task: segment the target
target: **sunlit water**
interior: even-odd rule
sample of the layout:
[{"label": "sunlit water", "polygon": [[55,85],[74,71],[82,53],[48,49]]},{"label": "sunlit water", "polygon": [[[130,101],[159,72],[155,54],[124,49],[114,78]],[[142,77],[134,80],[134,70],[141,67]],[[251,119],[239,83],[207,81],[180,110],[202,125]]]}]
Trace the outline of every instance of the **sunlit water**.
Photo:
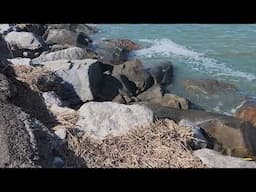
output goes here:
[{"label": "sunlit water", "polygon": [[241,103],[244,98],[239,95],[229,95],[213,96],[209,95],[204,97],[199,97],[196,95],[189,95],[183,89],[181,85],[184,79],[214,79],[235,84],[239,89],[242,96],[256,96],[256,24],[98,24],[97,26],[101,31],[92,37],[95,39],[124,38],[132,40],[143,46],[145,48],[134,52],[131,56],[139,58],[143,61],[144,65],[149,67],[163,61],[172,61],[174,68],[174,86],[170,87],[171,91],[179,95],[187,97],[194,102],[200,105],[209,111],[232,114],[235,107]]}]

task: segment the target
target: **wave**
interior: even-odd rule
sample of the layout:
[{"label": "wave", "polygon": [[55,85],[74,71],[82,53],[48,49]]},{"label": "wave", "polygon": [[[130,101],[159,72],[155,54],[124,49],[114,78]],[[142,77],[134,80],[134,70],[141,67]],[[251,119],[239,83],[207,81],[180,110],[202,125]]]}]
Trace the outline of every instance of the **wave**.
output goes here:
[{"label": "wave", "polygon": [[178,44],[169,39],[156,39],[152,40],[148,39],[140,39],[139,42],[144,42],[150,44],[150,47],[135,51],[134,54],[136,56],[146,58],[152,58],[161,57],[165,58],[174,57],[184,60],[191,66],[193,70],[197,70],[197,71],[209,73],[213,76],[218,77],[226,77],[228,76],[244,78],[250,81],[256,80],[256,75],[252,74],[246,72],[235,70],[229,67],[224,63],[219,62],[215,59],[206,57],[205,54],[197,52],[184,46]]},{"label": "wave", "polygon": [[157,40],[159,39],[154,40],[142,39],[138,41],[152,44],[152,46],[148,48],[142,49],[135,52],[138,56],[146,55],[148,57],[152,57],[159,56],[168,57],[172,55],[173,54],[190,58],[197,58],[203,55],[186,48],[181,45],[177,44],[174,42],[168,39],[163,39]]}]

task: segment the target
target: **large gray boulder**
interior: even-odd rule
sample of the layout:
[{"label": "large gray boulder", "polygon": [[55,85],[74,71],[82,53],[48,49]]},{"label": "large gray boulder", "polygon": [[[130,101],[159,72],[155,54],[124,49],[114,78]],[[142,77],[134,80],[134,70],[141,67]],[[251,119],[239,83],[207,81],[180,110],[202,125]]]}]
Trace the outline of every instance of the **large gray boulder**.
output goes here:
[{"label": "large gray boulder", "polygon": [[51,29],[53,30],[49,30],[46,40],[46,43],[49,44],[67,44],[76,46],[77,36],[77,34],[76,33],[66,29]]},{"label": "large gray boulder", "polygon": [[256,168],[256,162],[254,161],[247,161],[241,158],[234,157],[223,155],[216,151],[209,149],[201,149],[196,151],[195,150],[194,154],[201,159],[202,162],[209,168]]},{"label": "large gray boulder", "polygon": [[164,62],[162,63],[154,64],[153,66],[148,69],[147,69],[150,74],[154,79],[155,84],[166,85],[172,83],[173,75],[173,66],[171,62]]},{"label": "large gray boulder", "polygon": [[103,139],[105,137],[110,134],[114,136],[121,135],[127,133],[128,131],[137,127],[145,126],[149,126],[154,120],[154,115],[152,111],[146,107],[138,105],[127,105],[110,102],[88,102],[82,106],[79,110],[79,118],[77,124],[77,128],[99,139]]},{"label": "large gray boulder", "polygon": [[136,86],[138,91],[136,92],[138,93],[142,92],[146,90],[151,87],[154,83],[152,76],[146,71],[141,61],[137,59],[129,61],[119,65],[115,65],[112,72],[114,74],[118,74],[123,75],[127,77],[129,81],[133,82]]},{"label": "large gray boulder", "polygon": [[14,25],[8,24],[0,24],[0,34],[6,35],[7,34],[15,29]]},{"label": "large gray boulder", "polygon": [[36,36],[32,33],[28,32],[17,32],[13,31],[13,32],[8,33],[5,37],[6,42],[10,44],[12,50],[20,49],[29,50],[34,50],[39,49],[43,47],[43,42]]},{"label": "large gray boulder", "polygon": [[137,89],[135,85],[131,82],[124,76],[120,75],[112,75],[104,74],[104,83],[100,93],[100,96],[99,101],[113,101],[119,103],[130,103],[134,97]]},{"label": "large gray boulder", "polygon": [[53,72],[59,77],[59,82],[58,82],[61,86],[60,92],[56,94],[58,94],[62,100],[67,101],[72,105],[78,104],[82,102],[91,101],[95,99],[98,95],[103,85],[103,75],[101,67],[101,63],[96,60],[90,59],[86,59],[84,60],[74,60],[70,61],[66,60],[61,60],[49,62],[45,63],[44,68]]},{"label": "large gray boulder", "polygon": [[77,46],[81,45],[82,46],[86,46],[93,41],[87,36],[81,33],[77,33],[67,29],[52,29],[50,30],[49,30],[47,35],[46,42],[48,44],[55,44],[66,45]]},{"label": "large gray boulder", "polygon": [[9,63],[15,65],[19,65],[30,66],[32,64],[32,60],[30,58],[26,58],[18,57],[17,58],[9,59],[6,60],[9,62],[11,62]]},{"label": "large gray boulder", "polygon": [[107,64],[116,65],[121,64],[127,61],[128,61],[130,51],[123,47],[118,46],[115,42],[103,40],[103,41],[96,42],[94,46],[95,46],[95,52],[99,55],[102,62]]},{"label": "large gray boulder", "polygon": [[9,49],[8,45],[0,33],[0,59],[2,59],[11,58],[12,56],[12,54],[10,48]]},{"label": "large gray boulder", "polygon": [[85,49],[84,49],[77,47],[70,47],[72,48],[68,48],[57,51],[44,54],[43,54],[36,58],[32,60],[32,64],[34,65],[41,64],[44,62],[60,60],[66,59],[67,60],[79,60],[89,58],[95,57],[92,55],[94,54],[89,52]]}]

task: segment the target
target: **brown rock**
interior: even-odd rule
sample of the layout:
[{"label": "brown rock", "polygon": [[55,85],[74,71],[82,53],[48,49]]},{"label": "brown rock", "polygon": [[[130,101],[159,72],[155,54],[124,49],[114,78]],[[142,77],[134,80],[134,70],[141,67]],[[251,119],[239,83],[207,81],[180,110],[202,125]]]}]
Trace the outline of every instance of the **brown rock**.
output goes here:
[{"label": "brown rock", "polygon": [[171,83],[173,78],[173,66],[171,62],[164,62],[162,63],[158,63],[146,70],[148,70],[148,71],[154,79],[155,84],[167,85]]},{"label": "brown rock", "polygon": [[254,101],[249,101],[251,100],[247,101],[236,111],[235,116],[236,117],[242,120],[247,121],[253,124],[254,127],[256,127],[256,102]]},{"label": "brown rock", "polygon": [[154,86],[137,96],[140,100],[145,101],[152,103],[159,104],[162,106],[170,107],[174,108],[183,109],[188,109],[189,107],[189,101],[185,98],[169,93],[165,93],[159,85],[154,85]]},{"label": "brown rock", "polygon": [[204,79],[206,80],[201,79],[203,80],[185,80],[184,82],[184,86],[186,90],[196,92],[202,92],[205,94],[216,94],[222,92],[236,92],[237,90],[237,89],[234,85],[227,83],[221,82],[216,80]]},{"label": "brown rock", "polygon": [[145,69],[142,63],[139,59],[135,59],[135,60],[128,61],[124,63],[119,65],[115,65],[112,72],[114,73],[112,74],[118,74],[123,75],[127,77],[129,81],[133,82],[136,86],[138,90],[137,93],[138,93],[142,92],[151,87],[154,83],[154,81],[152,77]]},{"label": "brown rock", "polygon": [[112,43],[116,46],[122,48],[122,49],[126,49],[127,51],[131,51],[141,49],[141,46],[140,46],[134,42],[128,39],[107,39],[109,40],[104,40],[105,42]]},{"label": "brown rock", "polygon": [[117,65],[127,61],[128,60],[129,52],[128,50],[121,47],[116,46],[115,43],[110,42],[106,41],[99,41],[101,42],[97,42],[95,46],[96,46],[95,52],[100,56],[100,61],[101,61],[106,64]]},{"label": "brown rock", "polygon": [[87,34],[85,35],[90,35],[95,33],[99,31],[98,30],[96,27],[90,25],[82,24],[48,24],[48,29],[67,29],[77,33],[81,32],[82,33]]},{"label": "brown rock", "polygon": [[151,109],[155,114],[157,118],[162,119],[166,118],[171,119],[178,123],[180,120],[184,119],[196,124],[203,129],[212,138],[214,142],[214,146],[216,150],[223,152],[229,155],[240,157],[256,156],[256,130],[250,123],[242,121],[236,118],[229,116],[217,114],[196,110],[189,110],[177,109],[168,107],[164,107],[158,104],[144,102],[140,104],[145,105]]}]

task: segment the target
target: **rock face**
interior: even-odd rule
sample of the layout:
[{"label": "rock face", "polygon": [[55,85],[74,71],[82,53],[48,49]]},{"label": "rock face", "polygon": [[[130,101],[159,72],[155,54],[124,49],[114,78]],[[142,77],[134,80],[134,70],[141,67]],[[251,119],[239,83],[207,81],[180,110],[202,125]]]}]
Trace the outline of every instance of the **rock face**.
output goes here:
[{"label": "rock face", "polygon": [[256,133],[256,129],[249,123],[241,121],[240,120],[230,116],[216,114],[202,111],[194,110],[187,110],[164,107],[156,104],[148,103],[140,103],[145,105],[151,109],[155,114],[157,118],[162,119],[166,118],[171,119],[178,123],[183,119],[188,120],[194,123],[203,129],[210,137],[214,138],[214,148],[220,151],[229,155],[240,157],[251,156],[256,156],[256,141],[255,137]]},{"label": "rock face", "polygon": [[184,81],[184,86],[186,90],[196,92],[201,92],[207,94],[214,94],[226,92],[236,92],[237,90],[237,88],[233,85],[228,83],[220,82],[216,80],[212,80],[207,79],[203,80],[188,80]]},{"label": "rock face", "polygon": [[49,30],[46,40],[46,43],[49,44],[61,44],[66,45],[64,44],[72,45],[76,46],[77,39],[77,35],[76,33],[66,29],[53,29]]},{"label": "rock face", "polygon": [[15,27],[16,27],[16,31],[30,32],[35,34],[39,36],[43,36],[43,35],[45,32],[47,28],[47,26],[43,24],[16,24]]},{"label": "rock face", "polygon": [[6,101],[12,97],[15,91],[15,87],[13,87],[9,81],[6,77],[6,76],[0,73],[0,101],[6,102]]},{"label": "rock face", "polygon": [[200,122],[204,122],[205,120],[214,119],[218,119],[222,121],[228,121],[232,122],[235,118],[234,118],[230,116],[223,115],[207,112],[199,110],[189,110],[179,109],[167,107],[162,106],[158,104],[154,104],[147,102],[142,102],[141,104],[147,106],[153,110],[158,118],[162,119],[166,118],[171,119],[178,123],[180,120],[185,119],[190,121],[194,123]]},{"label": "rock face", "polygon": [[46,41],[47,44],[55,44],[66,45],[77,46],[82,45],[86,46],[93,41],[87,36],[80,33],[76,33],[72,31],[65,29],[52,29],[48,31],[48,33]]},{"label": "rock face", "polygon": [[136,59],[134,60],[125,62],[125,63],[119,65],[115,65],[112,72],[114,73],[112,74],[118,74],[123,75],[127,77],[129,81],[133,82],[136,86],[138,90],[137,93],[144,91],[149,88],[154,84],[152,76],[145,70],[143,65],[140,60]]},{"label": "rock face", "polygon": [[236,117],[242,120],[247,121],[251,123],[252,123],[253,126],[256,127],[256,101],[254,100],[248,100],[238,109],[237,110],[235,114]]},{"label": "rock face", "polygon": [[0,24],[0,34],[6,35],[8,33],[14,30],[14,25],[8,24]]},{"label": "rock face", "polygon": [[256,130],[249,124],[244,123],[236,119],[233,120],[233,122],[224,122],[220,120],[216,119],[214,120],[209,120],[202,123],[199,123],[198,126],[199,126],[203,129],[220,144],[220,151],[221,151],[225,154],[234,156],[238,157],[255,156],[256,154],[256,145],[255,138]]},{"label": "rock face", "polygon": [[[0,131],[0,167],[36,167],[36,162],[39,158],[37,153],[35,144],[30,142],[30,137],[26,131],[26,127],[22,122],[17,115],[18,112],[14,113],[14,111],[12,107],[1,102],[0,103],[1,107],[0,111],[1,115],[0,120],[1,118]],[[10,116],[6,117],[7,113]]]},{"label": "rock face", "polygon": [[84,33],[86,35],[90,35],[95,33],[99,31],[98,30],[97,28],[90,25],[82,24],[48,24],[48,29],[65,29],[70,30],[77,33]]},{"label": "rock face", "polygon": [[151,101],[155,99],[162,98],[165,93],[161,86],[157,85],[152,86],[150,89],[149,89],[142,93],[137,96],[140,99],[144,101]]},{"label": "rock face", "polygon": [[173,74],[173,67],[171,62],[164,62],[166,63],[161,63],[148,69],[147,69],[150,74],[154,79],[155,84],[166,85],[170,84],[172,82]]},{"label": "rock face", "polygon": [[119,47],[128,51],[132,51],[137,50],[141,48],[139,45],[132,41],[128,39],[106,39],[108,40],[104,40],[104,42],[112,43],[113,44],[118,47]]},{"label": "rock face", "polygon": [[223,155],[219,153],[216,151],[208,149],[202,149],[195,151],[194,154],[201,159],[202,162],[209,168],[256,168],[256,162],[254,162],[246,161],[241,158],[232,157]]},{"label": "rock face", "polygon": [[14,65],[21,65],[30,66],[32,62],[30,58],[14,58],[12,59],[8,59],[8,63],[9,62]]},{"label": "rock face", "polygon": [[139,126],[148,126],[152,123],[154,119],[154,115],[152,111],[144,106],[134,105],[127,105],[119,104],[111,102],[90,102],[83,105],[79,110],[80,115],[77,123],[78,129],[82,130],[86,132],[99,139],[102,139],[109,134],[115,136],[125,134],[126,132]]},{"label": "rock face", "polygon": [[60,99],[57,94],[53,91],[48,91],[50,92],[46,92],[42,93],[42,97],[43,97],[47,107],[54,105],[61,106],[63,105]]},{"label": "rock face", "polygon": [[164,95],[162,99],[161,99],[159,103],[163,106],[165,106],[181,109],[189,109],[189,101],[187,99],[173,94],[168,93]]},{"label": "rock face", "polygon": [[116,65],[121,64],[127,61],[129,56],[129,52],[128,50],[121,47],[116,46],[116,44],[112,42],[104,41],[100,41],[102,42],[98,42],[95,46],[96,46],[95,52],[99,55],[102,62],[106,64]]},{"label": "rock face", "polygon": [[142,93],[137,96],[140,100],[145,101],[152,103],[159,104],[159,105],[169,107],[181,109],[188,109],[189,107],[189,101],[186,99],[173,94],[168,93],[164,93],[164,90],[158,85],[154,85],[154,86]]},{"label": "rock face", "polygon": [[87,24],[78,24],[76,25],[72,24],[73,28],[73,30],[74,30],[79,33],[79,32],[83,33],[87,35],[90,35],[98,32],[100,30],[95,26]]},{"label": "rock face", "polygon": [[62,100],[67,101],[72,105],[76,105],[82,101],[84,102],[94,100],[97,96],[100,91],[103,84],[103,75],[101,67],[101,63],[96,60],[88,59],[83,60],[75,60],[73,61],[61,60],[53,62],[48,62],[44,67],[49,70],[55,73],[60,79],[60,83],[62,88],[61,93],[57,93],[61,98]]},{"label": "rock face", "polygon": [[11,51],[10,51],[8,46],[6,42],[2,36],[0,34],[0,59],[2,59],[11,58],[12,54]]},{"label": "rock face", "polygon": [[69,48],[53,52],[45,54],[40,55],[39,57],[32,60],[32,64],[36,65],[37,64],[41,64],[44,62],[60,60],[66,59],[67,60],[79,60],[93,57],[93,56],[84,49],[77,47],[73,47]]},{"label": "rock face", "polygon": [[18,107],[0,102],[0,154],[0,167],[21,168],[44,167],[52,167],[53,154],[57,144],[53,135],[39,122],[37,120],[31,119],[29,115],[21,111]]},{"label": "rock face", "polygon": [[193,134],[194,140],[193,138],[190,144],[190,145],[194,151],[195,150],[210,147],[211,147],[212,144],[210,139],[209,137],[203,129],[198,126],[194,123],[190,122],[191,121],[185,120],[184,119],[179,122],[179,126],[185,127],[191,130]]},{"label": "rock face", "polygon": [[118,103],[129,103],[134,95],[136,94],[136,90],[137,90],[136,86],[131,82],[124,76],[120,75],[116,75],[112,76],[110,75],[104,74],[104,82],[103,87],[100,92],[100,96],[99,100],[102,101],[114,101]]},{"label": "rock face", "polygon": [[33,54],[37,51],[41,50],[41,49],[45,48],[45,45],[42,39],[39,39],[41,38],[37,36],[32,33],[28,32],[18,32],[12,31],[5,36],[5,41],[9,44],[11,49],[13,52],[14,56],[24,56],[23,53],[24,52],[28,52],[28,57],[33,57]]}]

